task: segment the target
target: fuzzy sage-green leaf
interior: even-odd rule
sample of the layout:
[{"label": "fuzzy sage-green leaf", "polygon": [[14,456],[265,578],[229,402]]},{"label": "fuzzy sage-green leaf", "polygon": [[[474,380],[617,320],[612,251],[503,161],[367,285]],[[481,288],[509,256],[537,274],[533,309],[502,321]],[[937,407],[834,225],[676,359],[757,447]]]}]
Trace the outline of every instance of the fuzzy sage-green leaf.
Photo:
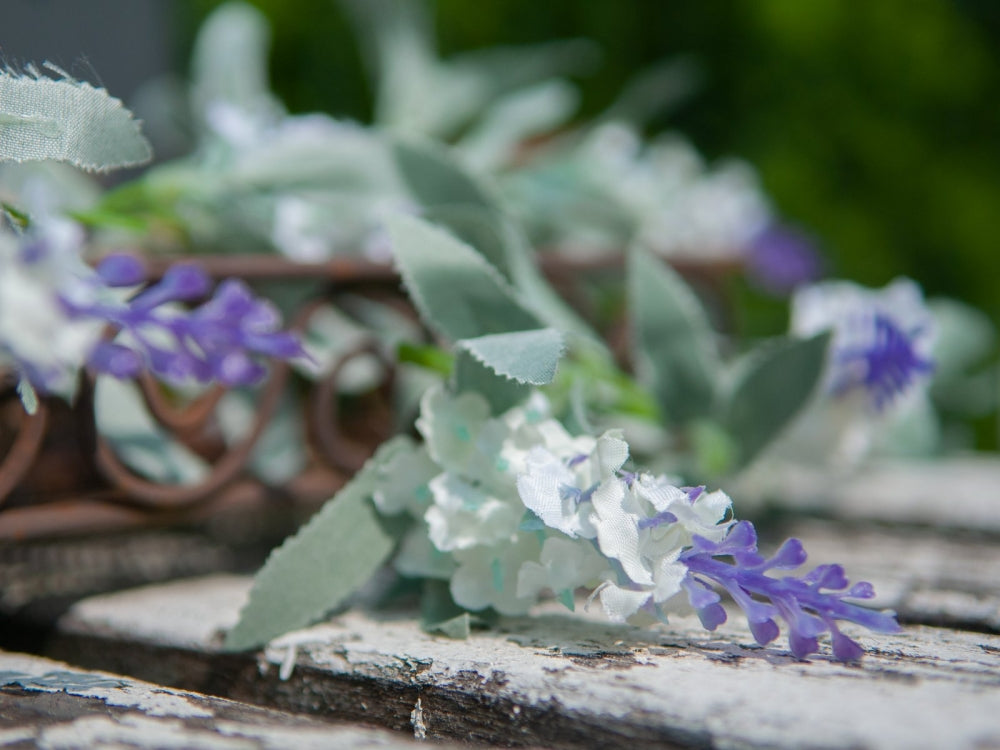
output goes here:
[{"label": "fuzzy sage-green leaf", "polygon": [[522,304],[515,292],[495,268],[473,249],[446,232],[416,218],[398,214],[387,222],[394,255],[405,284],[413,301],[425,323],[439,334],[454,341],[486,335],[543,328],[544,324]]},{"label": "fuzzy sage-green leaf", "polygon": [[679,276],[663,262],[638,247],[633,247],[628,254],[627,277],[634,363],[639,380],[653,392],[668,423],[682,424],[710,413],[715,396],[718,373],[720,368],[713,333],[704,310],[695,295]]},{"label": "fuzzy sage-green leaf", "polygon": [[476,251],[499,272],[520,296],[530,311],[547,325],[566,331],[597,354],[609,360],[611,356],[601,339],[583,319],[556,294],[539,270],[528,242],[519,226],[504,215],[497,190],[485,177],[473,173],[450,151],[440,144],[410,139],[397,141],[393,146],[395,163],[414,198],[423,206],[425,218],[443,227]]},{"label": "fuzzy sage-green leaf", "polygon": [[830,337],[830,333],[822,333],[807,339],[786,338],[765,343],[752,352],[738,365],[736,379],[723,415],[726,427],[739,446],[739,462],[744,465],[750,462],[786,427],[805,404],[814,391],[822,374]]},{"label": "fuzzy sage-green leaf", "polygon": [[550,383],[555,376],[557,364],[565,349],[564,338],[560,332],[550,328],[538,330],[489,335],[455,342],[456,357],[453,375],[453,384],[457,392],[475,392],[486,398],[494,414],[500,414],[524,400],[530,391],[530,387]]},{"label": "fuzzy sage-green leaf", "polygon": [[241,612],[239,623],[226,635],[225,648],[235,651],[257,647],[289,631],[310,625],[338,606],[368,580],[388,559],[397,544],[397,535],[376,512],[371,499],[378,468],[396,452],[411,444],[409,438],[396,438],[383,444],[373,458],[310,521],[272,553],[256,577],[247,603]]},{"label": "fuzzy sage-green leaf", "polygon": [[47,160],[65,162],[89,171],[103,171],[146,163],[152,156],[151,147],[141,132],[139,124],[119,100],[109,95],[107,91],[73,79],[52,65],[47,68],[63,78],[57,80],[44,76],[37,69],[28,68],[26,75],[0,71],[0,160],[17,162]]}]

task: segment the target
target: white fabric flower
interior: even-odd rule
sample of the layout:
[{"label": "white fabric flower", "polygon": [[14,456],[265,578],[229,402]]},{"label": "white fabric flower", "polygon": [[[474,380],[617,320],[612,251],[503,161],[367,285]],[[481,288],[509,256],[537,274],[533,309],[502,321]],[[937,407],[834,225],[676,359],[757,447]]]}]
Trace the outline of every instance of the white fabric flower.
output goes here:
[{"label": "white fabric flower", "polygon": [[607,559],[598,552],[592,542],[552,536],[545,540],[538,561],[530,560],[523,563],[518,571],[517,586],[517,595],[522,598],[536,599],[543,591],[552,591],[568,608],[573,609],[573,591],[584,586],[592,586],[598,581],[611,578],[613,574]]},{"label": "white fabric flower", "polygon": [[0,234],[0,351],[5,352],[7,360],[28,371],[32,379],[47,391],[68,397],[74,392],[79,370],[99,338],[103,326],[100,322],[71,320],[59,299],[60,295],[69,300],[91,302],[94,292],[94,273],[80,258],[84,234],[77,224],[64,220],[42,216],[35,226],[33,233],[19,242],[13,235]]},{"label": "white fabric flower", "polygon": [[524,505],[538,516],[545,525],[558,530],[570,537],[594,538],[597,532],[590,520],[593,511],[589,503],[592,495],[602,482],[613,478],[628,457],[628,446],[622,438],[620,431],[611,431],[596,439],[578,440],[571,447],[575,449],[591,444],[589,450],[568,455],[557,455],[545,447],[537,446],[528,453],[525,473],[518,476],[517,483],[518,492]]},{"label": "white fabric flower", "polygon": [[451,551],[467,549],[477,546],[487,546],[509,541],[516,535],[524,510],[516,502],[516,498],[491,496],[478,487],[458,476],[446,473],[435,477],[429,484],[434,501],[425,514],[431,540],[440,551]]},{"label": "white fabric flower", "polygon": [[493,546],[481,546],[466,550],[457,551],[453,556],[459,566],[451,580],[450,589],[453,599],[459,605],[473,611],[491,607],[505,615],[525,614],[538,601],[536,596],[521,596],[518,587],[519,572],[525,561],[538,559],[541,545],[535,533],[520,533],[510,543]]},{"label": "white fabric flower", "polygon": [[630,480],[606,481],[594,494],[592,500],[595,512],[594,523],[601,552],[619,562],[626,580],[605,584],[600,591],[602,603],[609,618],[619,621],[629,619],[643,608],[664,603],[680,591],[686,568],[678,560],[681,551],[690,544],[695,534],[717,542],[724,536],[728,525],[721,522],[731,506],[731,500],[721,491],[707,493],[698,488],[686,490],[671,485],[664,478],[641,475]]}]

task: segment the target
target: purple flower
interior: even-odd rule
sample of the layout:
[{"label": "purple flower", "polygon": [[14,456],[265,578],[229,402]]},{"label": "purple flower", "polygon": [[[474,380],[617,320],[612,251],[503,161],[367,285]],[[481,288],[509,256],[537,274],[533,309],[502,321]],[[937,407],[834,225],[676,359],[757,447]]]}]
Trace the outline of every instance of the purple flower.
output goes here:
[{"label": "purple flower", "polygon": [[682,585],[705,627],[712,631],[727,618],[712,583],[724,589],[744,612],[755,640],[763,646],[774,640],[781,631],[776,620],[783,620],[788,627],[790,649],[796,657],[802,659],[819,650],[818,636],[830,632],[835,659],[846,662],[858,660],[863,654],[862,647],[839,630],[836,621],[850,621],[877,632],[899,632],[894,614],[871,610],[843,599],[870,599],[874,594],[872,586],[865,582],[850,585],[840,565],[820,565],[802,577],[788,576],[776,578],[765,574],[770,570],[791,570],[799,567],[806,561],[806,554],[799,539],[788,539],[773,557],[766,559],[758,554],[756,531],[750,522],[742,521],[733,525],[724,539],[716,543],[695,535],[692,547],[681,554],[679,559],[689,570]]},{"label": "purple flower", "polygon": [[881,412],[900,396],[927,388],[934,370],[933,349],[935,334],[934,320],[918,285],[907,279],[897,279],[883,289],[867,289],[845,281],[829,281],[797,290],[792,301],[791,330],[797,336],[810,336],[832,329],[833,336],[825,383],[828,392],[837,397],[862,392],[873,410]]},{"label": "purple flower", "polygon": [[870,327],[871,333],[865,346],[845,346],[834,352],[840,378],[832,384],[832,391],[838,394],[860,385],[868,390],[877,410],[881,410],[899,394],[905,392],[916,380],[933,372],[934,364],[930,358],[922,356],[915,347],[915,341],[921,331],[904,331],[897,322],[887,315],[878,312],[862,324]]},{"label": "purple flower", "polygon": [[[267,370],[257,356],[287,359],[305,355],[295,334],[279,330],[282,321],[277,311],[268,301],[257,298],[245,284],[236,280],[223,281],[209,300],[189,310],[178,307],[175,303],[196,301],[207,295],[212,286],[210,277],[197,264],[183,263],[171,267],[159,281],[147,287],[129,301],[122,302],[99,289],[85,296],[64,297],[62,301],[72,318],[101,320],[128,334],[121,342],[102,341],[92,351],[87,363],[94,369],[118,377],[133,377],[147,367],[159,376],[176,380],[192,378],[204,382],[215,380],[230,386],[249,385],[261,379]],[[141,261],[123,254],[105,258],[96,268],[97,278],[108,287],[133,286],[145,277]]]},{"label": "purple flower", "polygon": [[817,281],[824,274],[824,262],[813,238],[798,229],[786,225],[772,224],[756,235],[750,243],[746,258],[746,268],[749,279],[762,290],[774,296],[785,297],[799,286]]}]

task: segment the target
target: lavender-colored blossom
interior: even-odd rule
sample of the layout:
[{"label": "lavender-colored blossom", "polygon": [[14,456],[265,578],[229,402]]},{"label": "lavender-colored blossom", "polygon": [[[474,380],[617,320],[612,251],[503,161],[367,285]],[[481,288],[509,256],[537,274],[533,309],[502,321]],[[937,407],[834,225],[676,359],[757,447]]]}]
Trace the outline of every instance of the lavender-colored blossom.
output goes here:
[{"label": "lavender-colored blossom", "polygon": [[857,323],[871,328],[871,335],[866,345],[844,346],[833,354],[839,367],[839,378],[832,385],[833,393],[841,393],[859,385],[867,389],[877,410],[881,410],[899,394],[909,389],[916,380],[932,373],[934,369],[933,361],[919,352],[915,345],[915,338],[921,334],[921,330],[909,331],[903,330],[897,321],[882,313],[875,313],[870,319]]},{"label": "lavender-colored blossom", "polygon": [[813,238],[796,228],[779,224],[771,224],[752,239],[748,247],[745,260],[747,275],[754,284],[771,295],[785,297],[800,286],[818,281],[824,274],[824,262]]},{"label": "lavender-colored blossom", "polygon": [[[103,341],[92,352],[87,364],[96,370],[118,377],[132,377],[147,367],[159,376],[179,380],[190,378],[203,382],[216,380],[226,385],[247,385],[258,381],[265,374],[265,367],[253,357],[257,355],[286,359],[304,355],[296,335],[278,330],[281,317],[272,305],[256,297],[243,282],[228,279],[219,285],[209,300],[190,310],[178,309],[173,303],[194,301],[205,296],[211,288],[211,281],[205,271],[195,264],[181,263],[170,268],[159,281],[149,286],[128,302],[121,302],[104,294],[90,294],[87,299],[62,298],[72,317],[103,320],[127,334],[127,344]],[[97,267],[97,275],[108,287],[131,286],[142,278],[141,265],[125,256],[115,256],[104,261]]]},{"label": "lavender-colored blossom", "polygon": [[724,539],[717,543],[695,535],[692,547],[680,554],[680,562],[689,569],[683,585],[689,600],[707,629],[713,630],[727,618],[718,594],[709,585],[714,584],[724,589],[744,612],[756,641],[763,646],[775,639],[780,629],[775,619],[784,620],[789,630],[789,644],[793,654],[801,659],[819,650],[818,636],[830,632],[834,657],[841,661],[855,661],[863,655],[861,646],[838,630],[837,621],[850,621],[877,632],[899,632],[899,627],[892,613],[874,611],[843,599],[869,599],[875,594],[870,584],[863,582],[851,586],[840,565],[820,565],[802,577],[788,576],[776,578],[765,574],[770,570],[791,570],[801,567],[807,556],[799,540],[788,539],[773,557],[766,559],[758,554],[756,531],[751,523],[743,521],[733,525]]},{"label": "lavender-colored blossom", "polygon": [[828,330],[833,332],[829,362],[825,378],[827,391],[835,396],[846,396],[853,393],[865,393],[872,409],[879,413],[905,394],[927,388],[934,369],[932,350],[935,337],[934,322],[918,285],[907,279],[898,279],[881,290],[866,289],[845,281],[828,281],[798,290],[792,300],[791,329],[796,335],[809,336]]}]

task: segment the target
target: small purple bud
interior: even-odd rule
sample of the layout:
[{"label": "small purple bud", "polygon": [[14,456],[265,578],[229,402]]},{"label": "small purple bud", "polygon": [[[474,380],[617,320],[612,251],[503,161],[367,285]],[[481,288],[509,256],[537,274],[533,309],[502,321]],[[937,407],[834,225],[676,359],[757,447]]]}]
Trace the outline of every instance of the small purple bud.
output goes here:
[{"label": "small purple bud", "polygon": [[749,621],[750,630],[758,644],[763,646],[775,640],[780,633],[780,629],[773,619],[768,619],[760,622]]},{"label": "small purple bud", "polygon": [[95,270],[102,280],[110,287],[124,287],[137,285],[146,280],[146,269],[144,263],[133,255],[122,253],[115,253],[104,257],[98,264]]},{"label": "small purple bud", "polygon": [[875,597],[875,590],[871,583],[863,581],[855,584],[848,590],[844,596],[847,597],[861,599],[869,599]]},{"label": "small purple bud", "polygon": [[819,651],[819,646],[817,638],[815,637],[801,635],[793,630],[789,635],[789,642],[790,648],[794,656],[799,659],[805,659],[811,654]]},{"label": "small purple bud", "polygon": [[226,385],[239,386],[250,385],[261,380],[266,373],[266,368],[253,360],[242,351],[231,351],[224,355],[213,367],[213,373],[220,382]]},{"label": "small purple bud", "polygon": [[839,631],[835,626],[831,626],[831,635],[833,652],[836,659],[843,662],[852,662],[860,660],[865,652],[859,644]]},{"label": "small purple bud", "polygon": [[159,282],[147,288],[132,300],[131,307],[137,311],[146,311],[168,302],[194,300],[205,296],[211,288],[211,280],[202,268],[193,264],[183,263],[170,267]]},{"label": "small purple bud", "polygon": [[100,341],[91,353],[88,362],[93,369],[120,379],[134,377],[142,371],[144,363],[140,355],[125,346],[107,341]]},{"label": "small purple bud", "polygon": [[727,620],[727,615],[724,607],[717,603],[696,611],[703,626],[709,631],[713,631]]},{"label": "small purple bud", "polygon": [[839,590],[846,588],[849,582],[846,577],[843,567],[839,565],[834,564],[830,565],[819,565],[802,579],[807,583],[813,584],[817,588],[821,588]]},{"label": "small purple bud", "polygon": [[794,569],[799,567],[806,562],[807,556],[802,544],[800,540],[792,538],[785,541],[773,557],[766,561],[766,567],[769,569]]}]

